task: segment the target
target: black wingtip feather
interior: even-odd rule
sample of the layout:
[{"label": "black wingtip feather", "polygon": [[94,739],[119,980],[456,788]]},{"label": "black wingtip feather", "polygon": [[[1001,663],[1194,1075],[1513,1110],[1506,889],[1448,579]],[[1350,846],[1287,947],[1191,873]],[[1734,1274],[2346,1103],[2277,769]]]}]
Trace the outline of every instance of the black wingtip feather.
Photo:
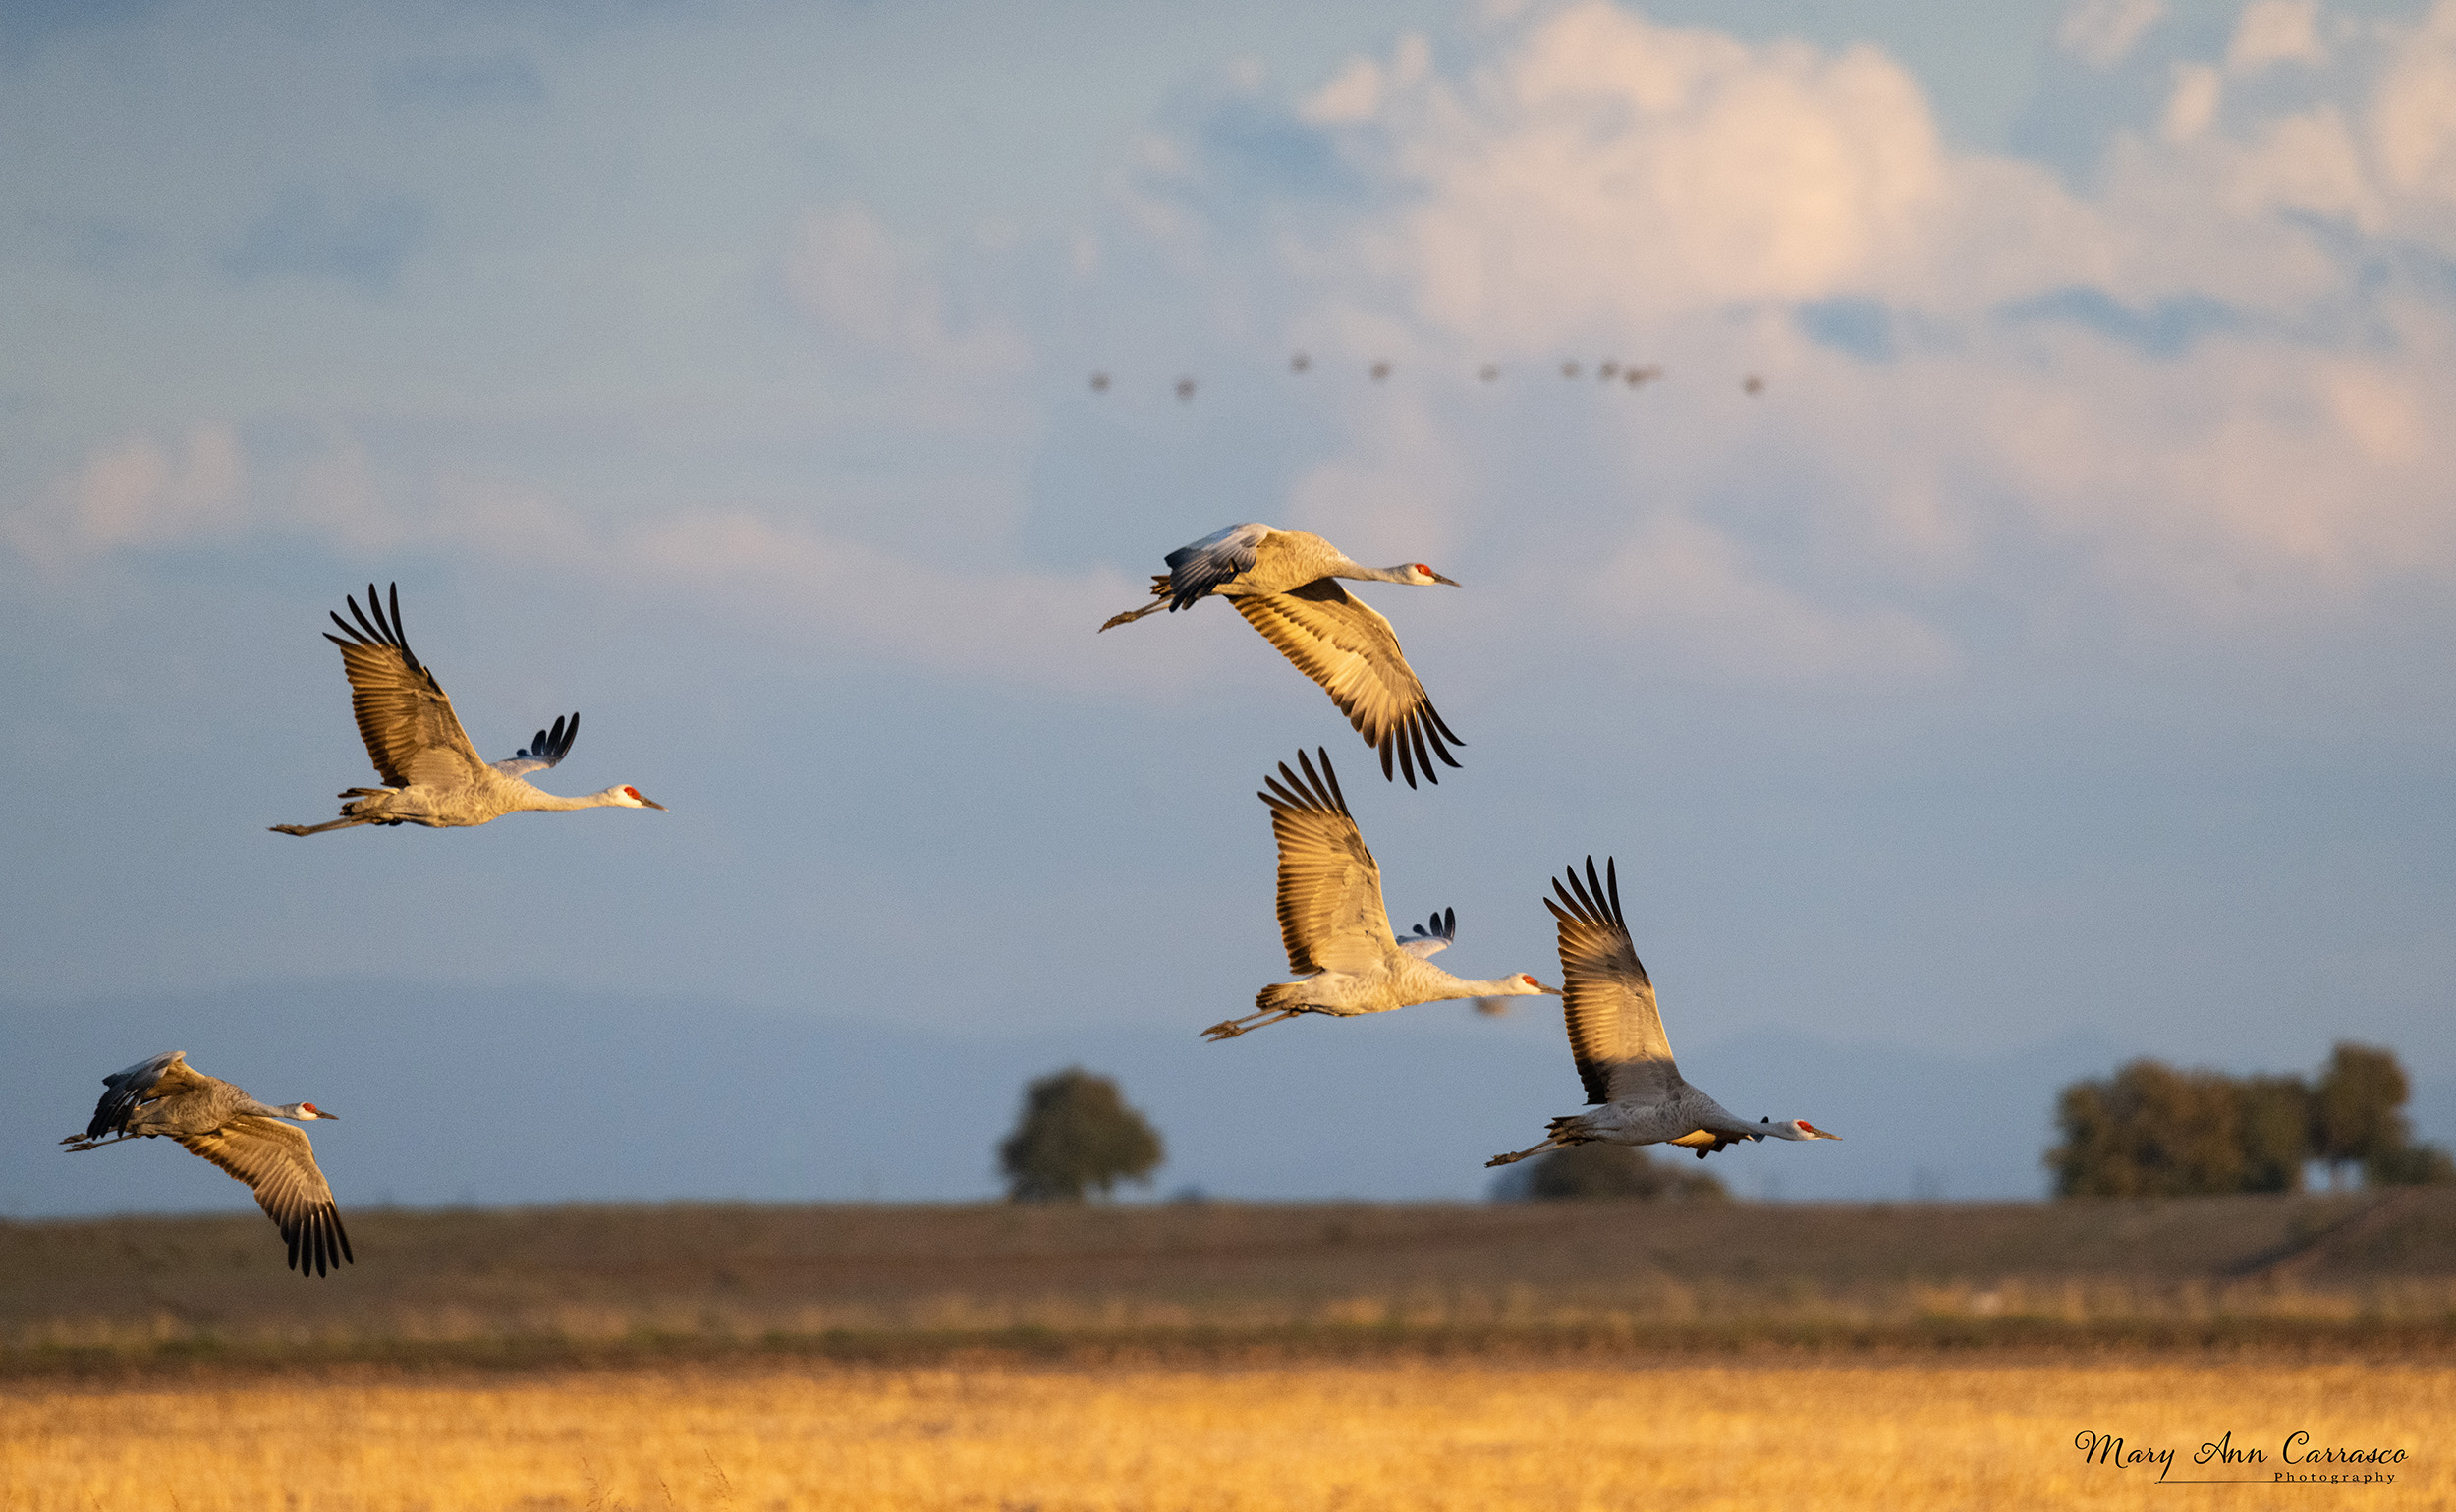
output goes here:
[{"label": "black wingtip feather", "polygon": [[1406,727],[1406,733],[1415,753],[1418,764],[1427,781],[1437,785],[1438,779],[1433,763],[1426,753],[1422,722],[1410,719]]},{"label": "black wingtip feather", "polygon": [[368,610],[362,610],[355,595],[349,595],[346,601],[353,617],[364,631],[370,644],[387,644],[392,639],[381,623],[381,606],[370,584],[368,590],[369,606],[374,616],[370,619]]}]

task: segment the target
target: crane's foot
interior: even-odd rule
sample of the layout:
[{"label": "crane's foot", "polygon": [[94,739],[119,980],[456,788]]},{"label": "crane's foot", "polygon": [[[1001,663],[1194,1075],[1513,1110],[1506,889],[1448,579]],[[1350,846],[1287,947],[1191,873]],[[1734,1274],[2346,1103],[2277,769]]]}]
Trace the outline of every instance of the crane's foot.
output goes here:
[{"label": "crane's foot", "polygon": [[286,825],[288,824],[268,826],[269,831],[299,836],[311,835],[337,829],[372,823],[386,823],[399,821],[377,820],[354,816],[347,816],[313,826]]},{"label": "crane's foot", "polygon": [[123,1134],[112,1138],[95,1139],[83,1135],[72,1135],[61,1140],[59,1144],[68,1148],[68,1152],[82,1152],[97,1148],[107,1145],[125,1142],[138,1136]]},{"label": "crane's foot", "polygon": [[1265,1010],[1240,1018],[1221,1022],[1202,1031],[1201,1035],[1207,1041],[1218,1041],[1236,1037],[1259,1028],[1296,1016],[1300,1010]]},{"label": "crane's foot", "polygon": [[1524,1150],[1494,1156],[1485,1163],[1487,1168],[1503,1166],[1521,1161],[1555,1148],[1565,1148],[1566,1143],[1548,1137],[1544,1142]]},{"label": "crane's foot", "polygon": [[1139,608],[1114,615],[1099,627],[1100,632],[1136,621],[1166,606],[1167,600],[1163,598]]}]

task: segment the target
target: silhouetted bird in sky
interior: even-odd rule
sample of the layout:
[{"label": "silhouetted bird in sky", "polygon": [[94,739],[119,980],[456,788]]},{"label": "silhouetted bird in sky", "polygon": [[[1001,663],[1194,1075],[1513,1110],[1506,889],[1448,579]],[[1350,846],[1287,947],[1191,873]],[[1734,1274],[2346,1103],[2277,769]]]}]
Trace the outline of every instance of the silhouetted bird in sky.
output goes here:
[{"label": "silhouetted bird in sky", "polygon": [[1182,402],[1191,402],[1196,392],[1196,380],[1191,377],[1182,377],[1176,382],[1174,390],[1176,397]]}]

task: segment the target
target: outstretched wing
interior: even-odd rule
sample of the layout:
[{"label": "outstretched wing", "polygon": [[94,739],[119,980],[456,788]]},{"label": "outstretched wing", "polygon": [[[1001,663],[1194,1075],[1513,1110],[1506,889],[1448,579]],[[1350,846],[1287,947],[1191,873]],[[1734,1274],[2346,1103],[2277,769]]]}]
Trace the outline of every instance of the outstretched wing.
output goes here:
[{"label": "outstretched wing", "polygon": [[530,772],[548,769],[558,764],[568,753],[576,738],[579,715],[576,711],[567,719],[558,715],[551,728],[537,731],[530,744],[511,758],[489,763],[494,770],[508,777],[521,777]]},{"label": "outstretched wing", "polygon": [[1660,1101],[1679,1078],[1649,979],[1635,954],[1617,892],[1616,868],[1607,858],[1607,876],[1598,879],[1590,856],[1583,883],[1572,867],[1565,889],[1557,878],[1553,885],[1560,902],[1543,900],[1556,919],[1566,1025],[1575,1060],[1591,1103]]},{"label": "outstretched wing", "polygon": [[274,1220],[289,1248],[289,1265],[304,1275],[311,1269],[317,1275],[354,1259],[327,1181],[313,1159],[310,1141],[301,1129],[274,1118],[251,1114],[240,1116],[211,1132],[175,1136],[179,1144],[251,1187],[263,1210]]},{"label": "outstretched wing", "polygon": [[1164,560],[1170,569],[1169,588],[1171,612],[1191,606],[1201,597],[1253,568],[1263,540],[1270,534],[1270,528],[1257,522],[1231,526],[1168,554]]},{"label": "outstretched wing", "polygon": [[472,781],[483,765],[438,683],[408,647],[402,631],[396,584],[392,586],[390,617],[370,583],[368,611],[362,611],[353,596],[348,602],[356,627],[333,614],[333,621],[349,639],[326,634],[342,651],[360,732],[377,772],[386,786],[403,787],[421,783],[451,786]]},{"label": "outstretched wing", "polygon": [[1311,759],[1300,752],[1301,776],[1281,762],[1278,778],[1265,777],[1266,791],[1257,794],[1269,808],[1278,850],[1277,910],[1291,970],[1303,976],[1322,971],[1365,971],[1382,963],[1395,945],[1382,897],[1377,866],[1347,809],[1325,750],[1317,775]]},{"label": "outstretched wing", "polygon": [[1378,750],[1385,778],[1390,777],[1394,756],[1410,787],[1415,786],[1420,767],[1427,781],[1437,782],[1432,756],[1453,767],[1460,766],[1443,742],[1465,745],[1441,719],[1404,656],[1391,624],[1375,610],[1349,594],[1334,579],[1322,578],[1282,594],[1231,596],[1236,609],[1296,666],[1324,689],[1368,743]]},{"label": "outstretched wing", "polygon": [[1428,924],[1415,924],[1410,937],[1398,941],[1399,948],[1422,959],[1426,959],[1449,946],[1455,940],[1455,913],[1453,908],[1432,915]]},{"label": "outstretched wing", "polygon": [[123,1132],[129,1119],[149,1101],[206,1085],[207,1079],[185,1063],[183,1050],[159,1053],[103,1079],[106,1088],[84,1138],[88,1141],[99,1140],[110,1134]]}]

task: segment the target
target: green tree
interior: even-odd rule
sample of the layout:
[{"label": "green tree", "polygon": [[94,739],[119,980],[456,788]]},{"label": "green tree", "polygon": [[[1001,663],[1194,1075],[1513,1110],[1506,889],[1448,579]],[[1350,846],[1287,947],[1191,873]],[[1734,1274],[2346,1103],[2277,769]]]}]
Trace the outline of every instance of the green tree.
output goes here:
[{"label": "green tree", "polygon": [[2064,1142],[2045,1155],[2060,1196],[2149,1197],[2231,1193],[2242,1189],[2248,1165],[2241,1133],[2241,1108],[2235,1086],[2220,1073],[2179,1070],[2146,1058],[2121,1068],[2111,1080],[2076,1083],[2060,1094],[2057,1118]]},{"label": "green tree", "polygon": [[2241,1190],[2253,1192],[2300,1192],[2304,1183],[2304,1169],[2311,1156],[2311,1131],[2314,1117],[2312,1092],[2300,1077],[2255,1075],[2236,1082],[2237,1115],[2245,1165]]},{"label": "green tree", "polygon": [[1506,1175],[1496,1184],[1494,1196],[1504,1201],[1536,1201],[1671,1198],[1721,1202],[1728,1196],[1723,1184],[1710,1173],[1688,1173],[1657,1163],[1638,1148],[1601,1142],[1591,1142],[1557,1148]]},{"label": "green tree", "polygon": [[1081,1202],[1091,1187],[1106,1195],[1118,1179],[1144,1180],[1165,1158],[1161,1139],[1140,1113],[1125,1104],[1115,1082],[1075,1066],[1028,1084],[1017,1125],[998,1149],[1011,1200],[1019,1202]]},{"label": "green tree", "polygon": [[2339,1041],[2313,1096],[2312,1143],[2314,1154],[2330,1165],[2332,1187],[2340,1170],[2349,1165],[2368,1162],[2408,1147],[2410,1140],[2409,1124],[2400,1110],[2410,1094],[2406,1077],[2392,1052],[2383,1048]]}]

